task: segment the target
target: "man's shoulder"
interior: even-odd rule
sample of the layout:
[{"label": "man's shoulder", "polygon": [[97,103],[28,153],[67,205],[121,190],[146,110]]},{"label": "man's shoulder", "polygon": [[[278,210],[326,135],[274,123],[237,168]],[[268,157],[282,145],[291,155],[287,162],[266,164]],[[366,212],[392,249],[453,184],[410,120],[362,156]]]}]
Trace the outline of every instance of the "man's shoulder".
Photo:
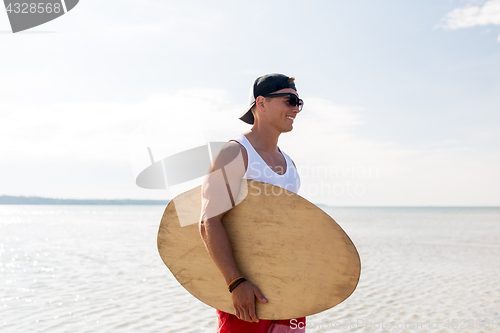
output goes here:
[{"label": "man's shoulder", "polygon": [[246,152],[246,150],[244,146],[238,142],[233,140],[231,140],[226,143],[221,150],[219,154],[219,156],[223,155],[221,156],[229,155],[231,156],[240,153]]},{"label": "man's shoulder", "polygon": [[227,149],[237,151],[246,152],[246,148],[239,142],[233,139],[233,140],[228,141],[228,142],[224,148],[228,147],[227,148]]},{"label": "man's shoulder", "polygon": [[240,156],[244,158],[245,168],[247,163],[248,158],[247,153],[245,147],[238,142],[234,140],[227,142],[224,146],[220,151],[215,159],[215,169],[217,169],[228,164]]}]

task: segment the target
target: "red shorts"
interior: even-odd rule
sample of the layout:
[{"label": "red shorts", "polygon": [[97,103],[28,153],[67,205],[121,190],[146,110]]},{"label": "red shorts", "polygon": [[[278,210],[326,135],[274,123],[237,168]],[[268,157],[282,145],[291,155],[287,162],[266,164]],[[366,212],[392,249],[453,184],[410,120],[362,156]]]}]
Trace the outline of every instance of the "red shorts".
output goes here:
[{"label": "red shorts", "polygon": [[259,319],[259,322],[247,322],[239,319],[234,315],[223,312],[219,310],[216,310],[217,316],[217,333],[301,333],[305,332],[305,324],[306,320],[305,317],[296,319],[278,320],[265,320]]}]

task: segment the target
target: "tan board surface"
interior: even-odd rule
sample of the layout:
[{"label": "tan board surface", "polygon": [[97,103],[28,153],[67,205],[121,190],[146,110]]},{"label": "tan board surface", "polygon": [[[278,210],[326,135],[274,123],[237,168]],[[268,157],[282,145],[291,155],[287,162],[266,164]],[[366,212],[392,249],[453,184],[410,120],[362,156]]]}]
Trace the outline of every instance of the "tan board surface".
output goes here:
[{"label": "tan board surface", "polygon": [[[257,303],[257,314],[260,319],[288,319],[311,315],[328,309],[344,301],[355,290],[360,274],[360,260],[356,249],[348,236],[334,220],[319,208],[300,196],[272,185],[248,180],[249,195],[243,201],[225,215],[222,221],[232,245],[234,259],[239,270],[245,278],[258,286],[269,302],[265,304]],[[198,223],[201,207],[201,189],[198,187],[180,195],[170,202],[165,211],[161,221],[158,236],[158,247],[161,258],[182,286],[201,301],[217,309],[234,314],[232,301],[223,277],[208,253],[198,231]],[[190,218],[194,223],[181,228],[178,217],[182,213],[183,219]]]}]

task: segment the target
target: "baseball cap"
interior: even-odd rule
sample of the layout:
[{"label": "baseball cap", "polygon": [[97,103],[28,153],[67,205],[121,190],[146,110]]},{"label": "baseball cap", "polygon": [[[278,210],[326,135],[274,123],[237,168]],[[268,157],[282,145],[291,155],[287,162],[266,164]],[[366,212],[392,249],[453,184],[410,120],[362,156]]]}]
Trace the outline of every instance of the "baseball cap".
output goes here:
[{"label": "baseball cap", "polygon": [[257,97],[267,95],[282,89],[291,88],[297,90],[293,82],[293,78],[287,76],[282,74],[278,74],[268,74],[260,77],[256,79],[254,83],[250,89],[250,105],[243,113],[239,118],[241,120],[249,124],[254,124],[254,117],[251,110],[255,103]]}]

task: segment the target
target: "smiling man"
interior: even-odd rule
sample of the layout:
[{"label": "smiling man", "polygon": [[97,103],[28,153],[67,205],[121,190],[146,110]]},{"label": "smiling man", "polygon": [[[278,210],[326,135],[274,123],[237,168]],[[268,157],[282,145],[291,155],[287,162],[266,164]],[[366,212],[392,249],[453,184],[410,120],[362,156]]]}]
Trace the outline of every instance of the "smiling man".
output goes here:
[{"label": "smiling man", "polygon": [[[231,192],[238,193],[241,180],[246,179],[260,181],[284,188],[295,193],[299,191],[300,181],[294,162],[277,145],[280,134],[292,131],[295,118],[302,108],[303,102],[298,96],[293,77],[280,74],[269,74],[258,78],[251,87],[249,108],[238,118],[253,126],[249,131],[232,139],[221,151],[216,159],[211,175],[205,179],[202,189],[202,212],[200,226],[200,233],[207,249],[213,260],[221,272],[231,293],[236,316],[217,310],[217,333],[237,333],[305,332],[305,318],[299,318],[283,320],[258,320],[255,309],[255,299],[263,303],[268,302],[257,286],[240,274],[233,258],[230,242],[221,221],[226,211],[236,204]],[[223,195],[223,191],[229,192],[229,196]],[[258,229],[258,223],[254,226]]]}]

